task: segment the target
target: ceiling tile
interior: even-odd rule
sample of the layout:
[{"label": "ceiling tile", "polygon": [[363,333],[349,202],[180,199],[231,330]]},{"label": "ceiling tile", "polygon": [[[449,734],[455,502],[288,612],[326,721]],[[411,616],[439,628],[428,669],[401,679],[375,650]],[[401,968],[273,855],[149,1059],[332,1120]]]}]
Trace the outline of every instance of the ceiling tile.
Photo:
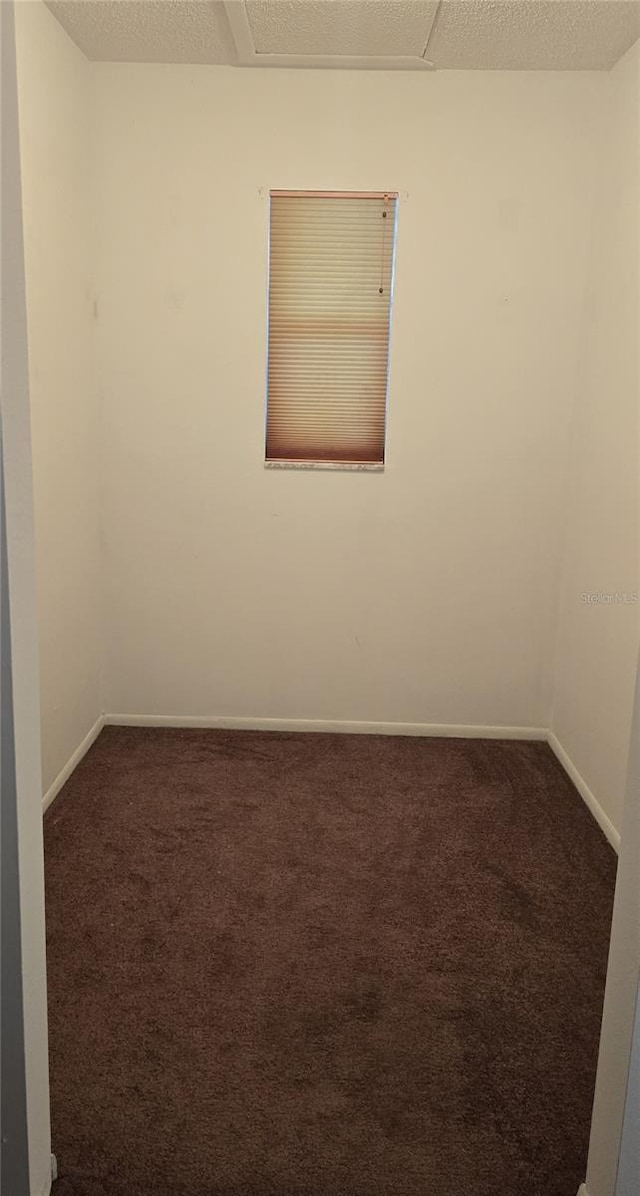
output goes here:
[{"label": "ceiling tile", "polygon": [[255,48],[258,53],[300,55],[407,56],[421,57],[425,47],[437,4],[418,0],[307,0],[303,3],[298,0],[248,0],[246,7]]}]

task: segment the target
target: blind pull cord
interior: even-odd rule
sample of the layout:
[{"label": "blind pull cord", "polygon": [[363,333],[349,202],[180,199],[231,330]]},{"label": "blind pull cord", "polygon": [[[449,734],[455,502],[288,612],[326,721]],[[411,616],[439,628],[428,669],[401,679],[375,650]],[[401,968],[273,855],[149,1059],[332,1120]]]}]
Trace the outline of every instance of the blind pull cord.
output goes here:
[{"label": "blind pull cord", "polygon": [[383,281],[384,283],[384,272],[385,250],[386,226],[387,213],[386,202],[386,196],[385,199],[385,206],[382,212],[382,218],[385,223],[383,223],[380,268],[380,280],[379,293],[381,296],[384,292]]}]

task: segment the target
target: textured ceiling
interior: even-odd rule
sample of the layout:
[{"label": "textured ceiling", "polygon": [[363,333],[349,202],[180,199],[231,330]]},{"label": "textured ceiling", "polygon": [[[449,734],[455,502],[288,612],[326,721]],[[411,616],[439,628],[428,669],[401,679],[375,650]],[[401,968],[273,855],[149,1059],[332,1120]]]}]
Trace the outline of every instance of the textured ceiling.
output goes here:
[{"label": "textured ceiling", "polygon": [[213,3],[208,0],[45,0],[47,5],[79,47],[90,60],[227,64],[237,62],[237,56],[222,2]]},{"label": "textured ceiling", "polygon": [[609,69],[640,35],[640,4],[635,1],[606,0],[602,2],[571,0],[456,0],[443,5],[430,40],[428,56],[436,65],[445,65],[449,69]]},{"label": "textured ceiling", "polygon": [[45,0],[55,16],[89,59],[111,61],[172,62],[231,64],[249,60],[255,65],[264,54],[290,55],[311,63],[314,56],[351,55],[374,60],[401,58],[404,64],[426,57],[437,69],[609,69],[640,35],[640,0],[442,0],[433,26],[434,3],[429,0],[246,0],[233,0],[235,13],[240,10],[253,57],[237,49],[223,3],[209,0]]}]

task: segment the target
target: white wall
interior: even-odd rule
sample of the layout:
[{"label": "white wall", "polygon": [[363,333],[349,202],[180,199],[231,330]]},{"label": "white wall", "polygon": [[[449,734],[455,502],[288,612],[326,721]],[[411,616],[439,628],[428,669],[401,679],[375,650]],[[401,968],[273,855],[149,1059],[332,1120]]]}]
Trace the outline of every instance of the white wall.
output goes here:
[{"label": "white wall", "polygon": [[630,1059],[621,1146],[616,1185],[616,1196],[633,1196],[637,1191],[638,1180],[640,1176],[640,988],[638,988],[635,1011],[631,1054]]},{"label": "white wall", "polygon": [[[634,1018],[640,975],[640,669],[636,681],[635,703],[632,714],[632,734],[613,918],[589,1150],[586,1187],[588,1196],[614,1196],[633,1041]],[[633,1166],[633,1152],[625,1158],[625,1168]],[[620,1196],[628,1196],[622,1189]]]},{"label": "white wall", "polygon": [[92,148],[93,144],[92,68],[42,3],[16,4],[28,322],[40,640],[43,788],[47,789],[100,714],[101,622],[97,397],[94,351]]},{"label": "white wall", "polygon": [[582,593],[638,594],[638,515],[639,247],[640,195],[638,187],[639,153],[639,42],[605,78],[605,120],[592,253],[581,338],[571,453],[567,480],[568,512],[564,548],[564,570],[558,627],[552,729],[614,826],[620,829],[627,763],[638,636],[639,603],[607,602],[588,604],[581,600]]},{"label": "white wall", "polygon": [[[99,344],[105,436],[106,708],[116,713],[300,718],[547,726],[560,533],[558,516],[591,229],[596,146],[606,76],[597,74],[258,72],[192,67],[102,65],[98,68]],[[387,466],[383,475],[263,470],[268,187],[400,190]]]},{"label": "white wall", "polygon": [[[35,558],[22,213],[16,47],[13,4],[0,3],[0,124],[2,140],[2,175],[0,193],[0,368],[2,483],[0,541],[6,554],[7,586],[2,582],[2,685],[0,693],[2,729],[2,899],[11,898],[8,908],[2,908],[2,966],[19,959],[22,972],[18,986],[13,975],[9,991],[19,1007],[2,1008],[3,1036],[7,1025],[17,1036],[2,1079],[3,1133],[5,1096],[12,1102],[10,1164],[2,1157],[2,1196],[17,1181],[16,1191],[25,1192],[17,1134],[22,1093],[26,1099],[28,1182],[29,1196],[46,1196],[50,1189],[51,1169],[44,902],[43,834],[39,800],[41,780]],[[23,1087],[17,1072],[23,1073]]]}]

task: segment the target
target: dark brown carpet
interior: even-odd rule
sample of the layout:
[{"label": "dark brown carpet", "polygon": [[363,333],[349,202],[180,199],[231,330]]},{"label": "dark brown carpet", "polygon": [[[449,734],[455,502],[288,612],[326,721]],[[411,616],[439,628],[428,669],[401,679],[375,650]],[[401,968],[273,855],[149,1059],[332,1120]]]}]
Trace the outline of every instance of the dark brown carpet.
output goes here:
[{"label": "dark brown carpet", "polygon": [[574,1196],[584,1175],[614,884],[615,856],[546,745],[520,742],[106,728],[45,818],[53,1133],[61,1176],[55,1196]]}]

